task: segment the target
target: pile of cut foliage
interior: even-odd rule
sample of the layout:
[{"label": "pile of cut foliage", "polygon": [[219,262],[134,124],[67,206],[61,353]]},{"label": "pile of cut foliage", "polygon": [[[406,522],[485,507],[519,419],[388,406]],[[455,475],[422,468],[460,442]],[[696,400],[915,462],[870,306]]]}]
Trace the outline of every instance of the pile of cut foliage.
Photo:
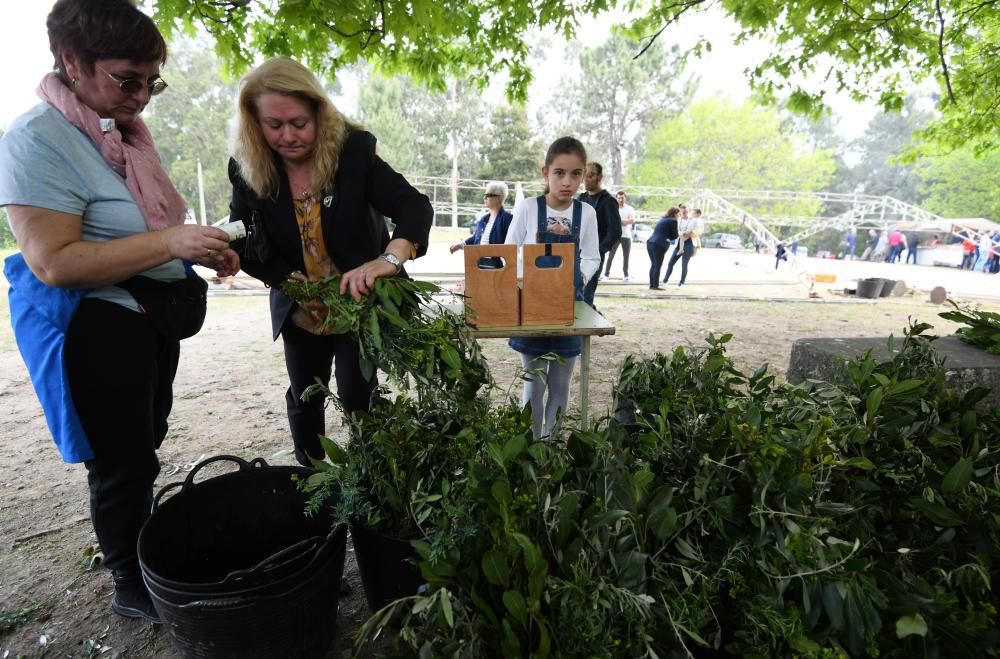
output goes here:
[{"label": "pile of cut foliage", "polygon": [[530,417],[510,399],[490,410],[482,393],[459,387],[383,402],[377,416],[356,416],[346,453],[327,442],[332,464],[317,479],[348,481],[352,501],[338,500],[337,519],[369,521],[382,510],[395,509],[414,540],[427,590],[377,612],[359,633],[358,648],[392,621],[398,626],[393,653],[400,656],[676,657],[997,656],[1000,634],[997,621],[1000,531],[1000,409],[983,409],[984,389],[951,390],[926,325],[912,325],[891,361],[877,364],[869,353],[846,364],[841,384],[807,382],[796,387],[776,380],[764,367],[748,374],[737,369],[724,350],[731,336],[709,337],[707,349],[625,359],[615,391],[617,414],[587,430],[566,429],[550,442],[531,442]]},{"label": "pile of cut foliage", "polygon": [[617,400],[634,418],[589,432],[571,431],[559,441],[539,444],[515,425],[506,437],[491,436],[441,500],[451,520],[418,544],[429,594],[404,600],[372,618],[360,638],[368,638],[395,615],[403,625],[397,641],[400,653],[427,656],[561,656],[566,657],[707,656],[997,656],[997,549],[1000,536],[1000,415],[976,407],[986,391],[952,392],[924,326],[914,326],[891,362],[878,364],[868,354],[846,364],[844,385],[810,382],[801,387],[779,383],[763,368],[752,374],[741,373],[724,353],[729,336],[710,338],[708,350],[625,360],[616,390]]}]

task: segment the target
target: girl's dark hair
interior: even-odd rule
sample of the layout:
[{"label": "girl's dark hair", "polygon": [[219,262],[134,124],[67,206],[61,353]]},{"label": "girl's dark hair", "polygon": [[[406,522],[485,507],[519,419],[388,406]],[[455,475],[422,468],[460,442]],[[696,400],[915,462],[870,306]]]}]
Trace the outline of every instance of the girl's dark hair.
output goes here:
[{"label": "girl's dark hair", "polygon": [[167,57],[166,43],[152,19],[140,11],[130,0],[57,0],[47,18],[46,23],[55,71],[68,83],[61,55],[67,53],[77,56],[90,70],[98,59],[125,59],[140,62],[158,61],[165,64]]},{"label": "girl's dark hair", "polygon": [[544,164],[547,168],[558,155],[579,155],[585,164],[587,160],[586,151],[582,143],[576,138],[569,136],[565,136],[557,139],[550,145],[546,153]]},{"label": "girl's dark hair", "polygon": [[666,217],[672,218],[676,218],[680,210],[678,207],[670,207],[666,213]]}]

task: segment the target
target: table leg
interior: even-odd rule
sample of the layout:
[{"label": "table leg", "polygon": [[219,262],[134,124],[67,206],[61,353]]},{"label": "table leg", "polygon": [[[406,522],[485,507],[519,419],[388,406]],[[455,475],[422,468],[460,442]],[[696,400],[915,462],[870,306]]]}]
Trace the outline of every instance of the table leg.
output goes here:
[{"label": "table leg", "polygon": [[580,426],[582,430],[586,430],[588,425],[588,412],[589,390],[591,336],[585,334],[582,338],[580,396]]}]

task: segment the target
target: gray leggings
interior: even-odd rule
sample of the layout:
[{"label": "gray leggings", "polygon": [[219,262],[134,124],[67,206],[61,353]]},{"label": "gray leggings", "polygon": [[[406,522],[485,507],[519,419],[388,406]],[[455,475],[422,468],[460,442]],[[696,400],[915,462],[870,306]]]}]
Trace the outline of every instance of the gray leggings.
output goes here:
[{"label": "gray leggings", "polygon": [[[565,411],[567,407],[571,378],[577,357],[568,357],[562,362],[534,357],[519,352],[525,374],[521,405],[530,404],[533,418],[532,429],[534,439],[540,439],[551,434],[561,411]],[[547,402],[542,401],[547,388],[548,398]]]}]

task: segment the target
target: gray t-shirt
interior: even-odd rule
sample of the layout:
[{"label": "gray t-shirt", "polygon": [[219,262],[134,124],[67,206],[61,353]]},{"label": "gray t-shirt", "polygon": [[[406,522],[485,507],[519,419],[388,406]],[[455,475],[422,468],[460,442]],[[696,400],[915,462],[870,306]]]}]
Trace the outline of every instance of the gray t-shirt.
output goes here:
[{"label": "gray t-shirt", "polygon": [[[144,217],[122,178],[105,161],[97,147],[88,136],[74,126],[57,110],[46,103],[40,103],[16,120],[0,141],[0,206],[21,205],[48,209],[83,217],[82,240],[104,242],[148,231]],[[87,297],[107,300],[135,310],[139,309],[130,293],[114,286],[92,290]],[[148,277],[165,281],[177,280],[186,277],[182,261],[175,259],[142,273]]]}]

